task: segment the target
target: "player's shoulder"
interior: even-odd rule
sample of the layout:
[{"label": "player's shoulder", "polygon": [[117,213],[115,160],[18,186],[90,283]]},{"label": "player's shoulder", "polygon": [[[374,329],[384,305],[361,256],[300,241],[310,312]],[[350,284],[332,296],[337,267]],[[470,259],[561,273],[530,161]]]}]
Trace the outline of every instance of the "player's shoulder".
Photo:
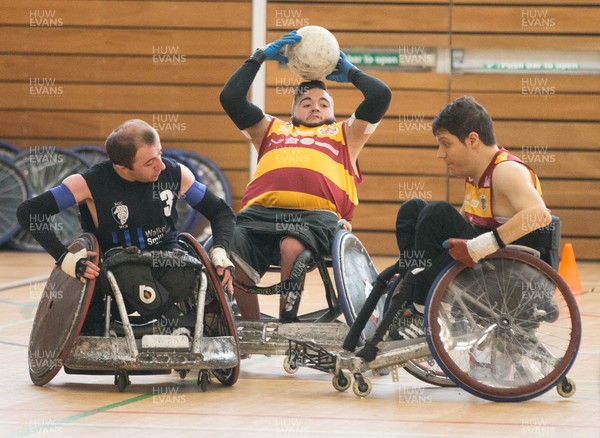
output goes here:
[{"label": "player's shoulder", "polygon": [[495,165],[494,171],[494,176],[508,177],[512,175],[518,174],[529,175],[529,169],[524,163],[517,161],[510,160],[505,160]]},{"label": "player's shoulder", "polygon": [[516,161],[504,161],[495,166],[492,176],[493,184],[496,189],[503,189],[510,190],[522,184],[527,184],[528,186],[531,182],[531,176],[530,169],[525,165]]}]

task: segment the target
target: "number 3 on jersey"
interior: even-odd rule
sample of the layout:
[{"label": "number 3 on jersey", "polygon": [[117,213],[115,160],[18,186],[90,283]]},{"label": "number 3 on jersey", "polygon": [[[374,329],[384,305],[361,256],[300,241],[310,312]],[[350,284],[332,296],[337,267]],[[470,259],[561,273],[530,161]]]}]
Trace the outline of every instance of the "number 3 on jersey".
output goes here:
[{"label": "number 3 on jersey", "polygon": [[166,206],[164,208],[164,214],[167,218],[171,216],[171,211],[172,209],[174,196],[172,191],[170,190],[165,190],[161,192],[160,193],[160,199],[166,202]]}]

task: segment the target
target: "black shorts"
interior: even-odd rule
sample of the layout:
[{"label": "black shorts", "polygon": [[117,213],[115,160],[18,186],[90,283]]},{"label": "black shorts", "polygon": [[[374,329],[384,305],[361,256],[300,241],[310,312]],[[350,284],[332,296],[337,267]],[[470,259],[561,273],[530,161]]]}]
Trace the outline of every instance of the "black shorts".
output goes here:
[{"label": "black shorts", "polygon": [[294,237],[300,241],[317,256],[321,257],[330,256],[334,236],[339,227],[337,215],[331,211],[319,210],[303,210],[272,208],[257,206],[250,206],[239,213],[233,239],[230,245],[230,249],[235,259],[240,258],[249,265],[262,277],[270,265],[279,265],[280,259],[279,249],[281,240],[285,237]]}]

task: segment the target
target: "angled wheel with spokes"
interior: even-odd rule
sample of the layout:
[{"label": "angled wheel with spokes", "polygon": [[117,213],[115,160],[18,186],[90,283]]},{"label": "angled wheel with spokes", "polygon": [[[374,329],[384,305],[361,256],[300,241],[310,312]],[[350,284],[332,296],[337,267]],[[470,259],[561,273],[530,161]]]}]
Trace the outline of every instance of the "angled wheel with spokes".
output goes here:
[{"label": "angled wheel with spokes", "polygon": [[437,279],[431,289],[426,307],[425,323],[429,346],[437,362],[448,376],[466,391],[482,398],[494,401],[524,401],[540,395],[562,382],[576,357],[581,338],[581,320],[576,301],[567,284],[549,265],[537,258],[520,251],[505,249],[488,257],[473,268],[457,263],[451,264]]}]

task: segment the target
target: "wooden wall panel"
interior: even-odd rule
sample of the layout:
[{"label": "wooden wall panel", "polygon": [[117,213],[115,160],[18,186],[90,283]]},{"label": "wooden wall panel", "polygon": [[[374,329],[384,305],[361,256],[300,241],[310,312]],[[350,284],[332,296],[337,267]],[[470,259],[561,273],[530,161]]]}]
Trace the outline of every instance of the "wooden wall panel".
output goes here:
[{"label": "wooden wall panel", "polygon": [[513,5],[517,4],[523,6],[546,6],[550,5],[563,6],[576,6],[580,5],[597,6],[599,1],[595,0],[530,0],[526,1],[520,0],[453,0],[454,5],[472,4],[487,5]]},{"label": "wooden wall panel", "polygon": [[[145,57],[148,66],[175,67],[183,62],[184,57],[195,56],[247,56],[250,49],[247,37],[249,31],[232,29],[225,32],[213,29],[159,29],[145,28],[137,29],[115,28],[88,28],[84,30],[80,28],[25,27],[7,26],[0,28],[0,39],[3,43],[3,51],[10,52],[37,54],[101,55],[105,56],[122,55],[137,55]],[[240,45],[240,40],[247,43]]]},{"label": "wooden wall panel", "polygon": [[223,29],[248,26],[247,18],[250,13],[250,2],[239,1],[235,2],[225,1],[216,2],[206,1],[193,2],[183,1],[116,1],[110,2],[85,0],[74,7],[73,2],[68,0],[54,0],[50,2],[43,0],[30,0],[11,3],[7,2],[0,4],[0,15],[4,24],[21,25],[25,24],[35,27],[44,27],[60,21],[60,26],[97,27],[107,26],[137,28],[143,27],[152,28],[188,28]]},{"label": "wooden wall panel", "polygon": [[[596,94],[577,94],[573,93],[553,94],[524,94],[519,92],[511,94],[501,93],[479,93],[473,94],[477,99],[488,111],[495,120],[532,120],[565,121],[600,121],[600,100]],[[452,100],[465,94],[453,91]]]},{"label": "wooden wall panel", "polygon": [[534,92],[534,86],[540,86],[540,91],[544,88],[553,94],[572,93],[588,94],[600,92],[600,79],[599,75],[583,74],[574,75],[544,74],[540,73],[536,74],[456,74],[451,76],[451,89],[463,92],[498,92],[521,93]]},{"label": "wooden wall panel", "polygon": [[118,84],[175,84],[180,86],[197,85],[213,85],[221,87],[242,62],[244,58],[185,57],[185,61],[171,64],[154,62],[151,55],[120,55],[108,56],[25,54],[0,54],[0,69],[3,81],[20,82],[27,81],[31,78],[55,78],[58,82],[69,83],[84,83],[97,85]]},{"label": "wooden wall panel", "polygon": [[[222,86],[205,86],[189,85],[185,87],[173,85],[127,84],[78,84],[61,82],[59,78],[34,78],[28,83],[10,83],[0,84],[0,94],[6,97],[2,105],[7,109],[24,110],[24,109],[78,111],[145,112],[158,113],[212,113],[219,105],[219,96]],[[54,95],[48,95],[44,92],[54,89],[62,93]]]},{"label": "wooden wall panel", "polygon": [[596,7],[591,7],[541,6],[526,5],[510,6],[493,4],[495,5],[455,5],[452,9],[452,27],[453,33],[470,33],[543,34],[597,34],[600,17],[600,10]]},{"label": "wooden wall panel", "polygon": [[[249,145],[223,111],[217,97],[224,83],[255,47],[251,47],[251,1],[164,1],[99,1],[66,1],[29,0],[0,4],[0,140],[11,141],[23,149],[41,144],[71,147],[80,144],[102,144],[108,133],[126,118],[140,117],[157,127],[165,148],[186,148],[205,154],[223,168],[232,186],[234,208],[239,209],[248,176]],[[596,244],[600,239],[596,225],[600,212],[600,150],[600,74],[570,75],[458,74],[365,69],[386,82],[393,89],[393,104],[359,159],[364,181],[358,190],[361,202],[352,225],[371,253],[386,256],[397,252],[393,230],[398,206],[411,196],[448,200],[456,205],[462,199],[462,180],[447,178],[444,163],[435,157],[437,146],[431,131],[431,120],[450,99],[469,93],[485,105],[494,119],[498,143],[529,162],[541,177],[547,205],[563,219],[563,241],[572,241],[578,258],[600,259]],[[442,54],[453,48],[599,51],[600,4],[594,0],[365,0],[310,0],[302,2],[280,0],[267,2],[267,41],[271,41],[292,29],[311,24],[332,29],[342,48],[383,48],[396,51],[405,46],[434,47]],[[288,118],[293,88],[299,81],[288,69],[268,61],[266,112]],[[329,82],[339,119],[349,116],[361,100],[361,94],[350,85]],[[540,95],[527,92],[527,85],[540,80],[554,92]],[[35,88],[50,82],[62,92],[37,93]]]},{"label": "wooden wall panel", "polygon": [[494,120],[497,139],[500,145],[510,147],[520,148],[524,146],[546,146],[552,150],[597,150],[600,136],[600,123],[596,122],[562,121],[528,121],[516,120],[512,121]]},{"label": "wooden wall panel", "polygon": [[543,34],[531,35],[513,35],[509,34],[505,35],[491,34],[457,34],[452,34],[452,46],[456,48],[508,49],[509,50],[517,48],[520,50],[526,49],[537,50],[554,50],[565,51],[569,50],[578,51],[595,51],[598,47],[598,37],[585,35],[547,35]]},{"label": "wooden wall panel", "polygon": [[301,3],[269,2],[267,9],[267,26],[271,29],[293,29],[306,25],[318,25],[324,27],[337,34],[340,31],[350,31],[354,32],[358,29],[363,33],[376,32],[424,32],[449,32],[450,12],[447,5],[427,5],[393,4],[364,5],[359,2],[350,2],[341,7],[335,4],[319,3],[305,4]]},{"label": "wooden wall panel", "polygon": [[[0,115],[3,121],[3,138],[13,139],[28,138],[44,141],[66,139],[86,141],[93,141],[104,140],[109,133],[124,120],[137,117],[142,118],[152,125],[154,116],[160,116],[165,113],[155,113],[125,112],[121,113],[101,112],[87,112],[29,111],[1,110]],[[236,142],[239,138],[240,133],[225,114],[215,114],[189,115],[181,114],[177,123],[185,123],[185,129],[162,130],[161,137],[164,141],[169,140],[177,140],[184,141],[196,139],[201,139],[210,142]],[[158,125],[156,130],[161,131]]]}]

